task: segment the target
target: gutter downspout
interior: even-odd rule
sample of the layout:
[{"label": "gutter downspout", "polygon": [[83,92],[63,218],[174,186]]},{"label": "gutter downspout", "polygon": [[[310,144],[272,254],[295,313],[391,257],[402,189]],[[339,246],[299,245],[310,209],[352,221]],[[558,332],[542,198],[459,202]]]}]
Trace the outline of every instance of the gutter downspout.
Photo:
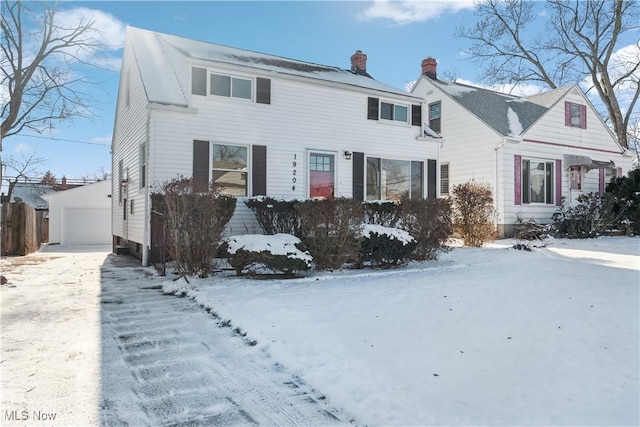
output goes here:
[{"label": "gutter downspout", "polygon": [[506,138],[503,138],[500,144],[494,148],[494,158],[495,162],[494,167],[494,213],[495,211],[494,220],[494,224],[496,231],[498,230],[499,220],[498,215],[499,217],[499,194],[498,192],[499,166],[498,162],[499,158],[498,153],[500,149],[504,146],[506,142]]},{"label": "gutter downspout", "polygon": [[142,258],[141,262],[142,266],[149,266],[151,238],[150,237],[151,205],[149,193],[149,187],[151,184],[149,177],[153,175],[150,172],[152,163],[150,157],[150,126],[152,110],[148,108],[147,123],[147,136],[144,147],[145,147],[145,163],[146,161],[145,171],[146,175],[145,180],[144,194],[145,200],[145,213],[143,239]]},{"label": "gutter downspout", "polygon": [[[495,174],[494,179],[495,187],[494,208],[497,214],[499,212],[498,208],[501,202],[499,188],[498,182],[499,178],[499,151],[508,143],[514,144],[518,144],[522,141],[522,137],[505,136],[500,143],[494,148],[495,162]],[[500,220],[496,214],[494,223],[497,231],[497,229]],[[506,213],[502,212],[503,230],[504,235],[504,227],[506,224],[505,214]],[[503,189],[502,193],[504,193],[504,187]],[[502,198],[504,199],[504,195]]]}]

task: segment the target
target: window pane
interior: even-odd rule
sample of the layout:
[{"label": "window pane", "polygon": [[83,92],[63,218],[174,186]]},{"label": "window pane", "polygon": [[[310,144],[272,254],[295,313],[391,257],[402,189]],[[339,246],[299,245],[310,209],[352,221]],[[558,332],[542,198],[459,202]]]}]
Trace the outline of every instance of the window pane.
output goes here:
[{"label": "window pane", "polygon": [[382,102],[381,104],[380,113],[380,117],[383,119],[389,120],[393,120],[393,104]]},{"label": "window pane", "polygon": [[413,161],[411,163],[411,199],[419,199],[423,198],[423,162]]},{"label": "window pane", "polygon": [[429,105],[429,118],[430,120],[440,118],[440,114],[441,106],[440,102],[438,102]]},{"label": "window pane", "polygon": [[233,78],[232,95],[233,97],[247,99],[252,99],[252,95],[251,82],[250,80],[241,79],[237,78]]},{"label": "window pane", "polygon": [[553,169],[554,163],[546,163],[546,182],[545,186],[546,192],[545,191],[546,199],[546,204],[553,204],[553,185],[554,181],[553,176]]},{"label": "window pane", "polygon": [[526,204],[526,203],[530,203],[530,189],[529,185],[530,181],[529,176],[530,165],[530,161],[524,160],[522,163],[522,202]]},{"label": "window pane", "polygon": [[397,121],[406,122],[404,123],[408,122],[408,107],[406,106],[395,105],[395,110],[394,119]]},{"label": "window pane", "polygon": [[334,189],[334,176],[333,169],[334,157],[333,155],[325,154],[311,153],[309,159],[309,166],[310,170],[309,175],[309,194],[311,198],[329,199],[333,197]]},{"label": "window pane", "polygon": [[207,70],[203,68],[192,67],[192,94],[206,96],[206,78]]},{"label": "window pane", "polygon": [[540,162],[530,161],[530,181],[531,203],[545,203],[545,178],[546,174],[545,169],[545,163]]},{"label": "window pane", "polygon": [[581,125],[581,112],[580,105],[575,104],[571,104],[570,106],[571,110],[571,125],[574,126],[580,127]]},{"label": "window pane", "polygon": [[391,160],[383,159],[382,161],[381,174],[381,194],[383,199],[397,201],[404,197],[409,197],[410,185],[410,161]]},{"label": "window pane", "polygon": [[213,144],[213,169],[239,170],[246,170],[248,165],[247,158],[247,147]]},{"label": "window pane", "polygon": [[213,179],[214,185],[217,185],[221,187],[221,194],[235,196],[247,196],[247,173],[245,172],[222,171],[214,170],[213,173]]},{"label": "window pane", "polygon": [[367,158],[367,169],[366,173],[367,181],[367,187],[366,200],[380,200],[380,158]]},{"label": "window pane", "polygon": [[231,87],[231,79],[229,76],[225,76],[213,74],[211,76],[211,86],[210,90],[212,95],[224,96],[229,97],[231,93],[230,91]]}]

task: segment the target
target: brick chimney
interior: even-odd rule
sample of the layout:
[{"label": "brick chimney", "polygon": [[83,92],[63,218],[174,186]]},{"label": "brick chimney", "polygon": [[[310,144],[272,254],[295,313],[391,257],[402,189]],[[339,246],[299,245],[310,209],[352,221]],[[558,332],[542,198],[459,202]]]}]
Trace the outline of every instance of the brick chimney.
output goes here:
[{"label": "brick chimney", "polygon": [[366,75],[366,67],[367,55],[362,52],[361,50],[357,50],[350,58],[351,62],[351,71],[357,74]]},{"label": "brick chimney", "polygon": [[437,79],[437,72],[436,74],[437,66],[437,62],[435,58],[431,57],[426,57],[428,58],[423,59],[421,63],[422,71],[423,74],[432,79]]}]

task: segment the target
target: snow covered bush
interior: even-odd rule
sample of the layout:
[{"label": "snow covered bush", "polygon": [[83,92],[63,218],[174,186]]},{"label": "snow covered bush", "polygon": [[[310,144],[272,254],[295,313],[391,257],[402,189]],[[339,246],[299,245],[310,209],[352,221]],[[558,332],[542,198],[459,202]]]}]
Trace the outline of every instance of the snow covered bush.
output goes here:
[{"label": "snow covered bush", "polygon": [[454,213],[454,230],[460,234],[464,241],[464,246],[480,247],[495,237],[495,227],[493,223],[494,213],[492,191],[490,185],[486,183],[482,184],[474,182],[468,182],[454,186],[452,190]]},{"label": "snow covered bush", "polygon": [[610,194],[612,198],[612,212],[620,219],[619,228],[627,234],[631,234],[640,235],[640,167],[630,171],[626,177],[614,178],[607,185],[605,194]]},{"label": "snow covered bush", "polygon": [[177,272],[181,277],[192,276],[207,277],[212,274],[217,250],[221,243],[224,230],[235,210],[236,204],[236,198],[222,195],[213,187],[204,192],[195,192],[193,179],[187,178],[179,178],[164,183],[154,190],[154,206],[160,217],[164,219],[167,236],[167,251],[170,257],[176,264]]},{"label": "snow covered bush", "polygon": [[332,270],[339,269],[348,261],[354,261],[358,259],[360,247],[363,212],[362,203],[356,200],[344,198],[335,198],[324,200],[306,200],[295,205],[300,217],[300,232],[299,236],[304,245],[312,255],[317,269],[322,270]]},{"label": "snow covered bush", "polygon": [[363,202],[364,218],[364,224],[374,224],[387,227],[396,227],[400,218],[399,216],[400,212],[400,206],[397,202],[380,200],[381,201],[367,201]]},{"label": "snow covered bush", "polygon": [[245,203],[254,213],[261,228],[266,235],[273,235],[279,233],[285,233],[294,235],[298,235],[300,223],[298,213],[294,206],[299,202],[295,199],[275,198],[262,196],[258,196],[247,199]]},{"label": "snow covered bush", "polygon": [[447,197],[440,199],[404,199],[400,205],[400,220],[398,226],[409,233],[415,240],[416,245],[413,253],[412,258],[416,260],[431,260],[436,259],[439,252],[448,250],[446,243],[453,233],[451,202]]},{"label": "snow covered bush", "polygon": [[613,208],[614,204],[614,200],[611,194],[605,194],[603,197],[596,193],[590,193],[586,194],[582,194],[576,198],[578,204],[574,206],[570,206],[566,203],[566,199],[563,196],[561,209],[553,215],[555,233],[557,237],[572,238],[594,238],[604,234],[608,230],[616,226],[619,222],[622,212],[615,213]]},{"label": "snow covered bush", "polygon": [[416,245],[415,239],[407,232],[401,229],[372,224],[364,224],[362,232],[363,237],[361,247],[360,263],[380,267],[392,267],[406,264],[410,259]]},{"label": "snow covered bush", "polygon": [[242,235],[229,237],[225,242],[225,248],[229,256],[229,262],[234,269],[237,275],[246,275],[250,276],[263,275],[283,275],[287,277],[292,277],[310,269],[313,259],[307,251],[302,251],[300,239],[289,234],[280,233],[273,235]]}]

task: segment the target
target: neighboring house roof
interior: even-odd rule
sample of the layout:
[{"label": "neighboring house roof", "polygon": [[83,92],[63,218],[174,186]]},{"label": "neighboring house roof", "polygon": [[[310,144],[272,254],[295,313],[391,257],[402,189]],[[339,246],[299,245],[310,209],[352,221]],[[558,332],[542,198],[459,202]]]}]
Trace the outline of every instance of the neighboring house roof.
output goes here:
[{"label": "neighboring house roof", "polygon": [[261,53],[149,31],[133,27],[127,27],[127,38],[133,49],[149,102],[182,106],[187,106],[187,97],[176,76],[182,64],[174,64],[171,59],[177,57],[166,53],[174,49],[186,58],[193,60],[213,61],[219,63],[253,68],[265,72],[295,76],[389,93],[419,100],[420,98],[400,89],[379,82],[367,75],[358,74],[350,70],[307,62]]},{"label": "neighboring house roof", "polygon": [[23,202],[34,208],[40,209],[44,209],[48,208],[48,203],[42,196],[56,191],[52,185],[46,184],[23,182],[16,182],[12,190],[11,202]]},{"label": "neighboring house roof", "polygon": [[431,79],[432,82],[456,101],[501,135],[506,136],[518,136],[526,130],[547,111],[549,107],[559,100],[570,88],[564,88],[527,98],[523,98],[455,82]]}]

